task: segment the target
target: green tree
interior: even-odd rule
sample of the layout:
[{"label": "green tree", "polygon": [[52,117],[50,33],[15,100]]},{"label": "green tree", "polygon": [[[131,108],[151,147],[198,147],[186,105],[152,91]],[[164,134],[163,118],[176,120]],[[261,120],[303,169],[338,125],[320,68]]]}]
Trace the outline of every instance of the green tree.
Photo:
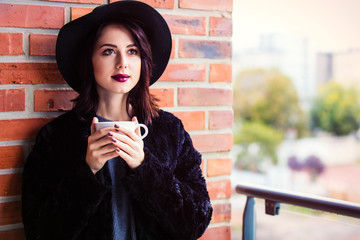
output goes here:
[{"label": "green tree", "polygon": [[312,128],[319,128],[323,130],[339,136],[346,135],[359,128],[360,112],[360,98],[359,91],[355,88],[345,88],[338,83],[330,82],[321,89],[319,96],[315,100],[311,112],[311,116]]},{"label": "green tree", "polygon": [[[259,165],[262,160],[267,158],[275,164],[278,162],[276,151],[277,147],[283,139],[283,132],[275,129],[272,127],[259,122],[247,121],[242,122],[241,126],[234,138],[234,143],[242,145],[244,149],[242,153],[239,157],[242,163],[243,167],[253,164]],[[250,152],[248,147],[256,143],[258,147],[258,151],[254,157]]]},{"label": "green tree", "polygon": [[290,79],[279,71],[273,70],[254,69],[241,72],[234,82],[234,111],[236,126],[240,126],[234,132],[234,143],[241,145],[241,151],[236,162],[237,167],[259,171],[262,171],[262,163],[269,162],[276,164],[278,160],[276,152],[278,146],[282,141],[286,131],[290,128],[296,128],[301,135],[306,128],[305,116],[300,107],[297,92]]},{"label": "green tree", "polygon": [[244,119],[248,121],[254,121],[262,123],[280,130],[285,131],[290,128],[296,128],[299,133],[303,133],[306,125],[305,116],[300,107],[297,92],[291,81],[288,77],[276,70],[268,70],[256,69],[241,72],[234,82],[234,110],[235,120],[239,120]]}]

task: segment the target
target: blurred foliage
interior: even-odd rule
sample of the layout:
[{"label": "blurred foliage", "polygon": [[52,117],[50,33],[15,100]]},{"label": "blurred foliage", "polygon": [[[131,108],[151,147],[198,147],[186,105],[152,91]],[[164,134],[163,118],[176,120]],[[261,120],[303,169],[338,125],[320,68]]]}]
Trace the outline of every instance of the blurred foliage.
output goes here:
[{"label": "blurred foliage", "polygon": [[[253,70],[246,70],[240,73],[234,82],[234,113],[235,121],[239,127],[234,130],[234,142],[241,145],[243,150],[238,157],[238,162],[237,166],[244,168],[248,165],[255,164],[259,169],[260,163],[269,160],[274,164],[278,163],[276,151],[278,146],[284,138],[286,132],[290,129],[296,129],[297,135],[302,136],[306,131],[308,126],[305,115],[300,108],[298,96],[295,88],[289,78],[277,70],[271,70],[255,69]],[[254,155],[251,152],[251,147],[255,145],[259,148],[258,153]]]},{"label": "blurred foliage", "polygon": [[[254,169],[254,167],[246,166],[251,163],[256,164],[255,168],[259,168],[258,164],[259,165],[262,160],[268,158],[272,163],[276,164],[277,160],[276,147],[280,144],[284,137],[283,132],[275,129],[272,127],[259,122],[246,121],[241,124],[240,130],[235,134],[234,141],[235,144],[242,144],[243,150],[239,158],[242,162],[242,167],[246,168],[250,168]],[[250,149],[252,146],[252,150]]]},{"label": "blurred foliage", "polygon": [[332,133],[338,136],[346,135],[354,131],[358,130],[359,126],[360,112],[360,96],[359,91],[355,88],[345,88],[339,84],[334,82],[331,82],[322,88],[317,99],[315,100],[311,110],[311,121],[313,129],[319,128],[324,131]]},{"label": "blurred foliage", "polygon": [[261,122],[267,125],[283,131],[293,128],[297,129],[298,134],[301,135],[305,132],[307,124],[306,117],[299,105],[299,99],[295,88],[289,78],[277,70],[270,70],[256,69],[254,70],[248,70],[241,72],[234,82],[234,114],[235,120],[244,119],[248,121],[252,121]]}]

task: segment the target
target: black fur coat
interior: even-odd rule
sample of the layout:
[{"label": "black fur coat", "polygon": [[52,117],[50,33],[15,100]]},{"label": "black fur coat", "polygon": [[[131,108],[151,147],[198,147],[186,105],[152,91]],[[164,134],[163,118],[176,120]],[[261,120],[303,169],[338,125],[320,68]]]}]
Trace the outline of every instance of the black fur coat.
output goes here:
[{"label": "black fur coat", "polygon": [[[74,112],[70,111],[59,117],[42,128],[38,134],[34,147],[25,164],[23,175],[22,202],[22,213],[25,233],[28,240],[39,239],[53,240],[57,239],[70,240],[103,240],[110,240],[112,236],[111,189],[111,179],[101,169],[95,176],[85,162],[86,150],[92,116],[89,116],[87,122],[79,121]],[[188,134],[184,129],[181,121],[169,113],[160,110],[158,118],[153,119],[152,124],[148,125],[149,133],[144,140],[145,160],[136,170],[127,169],[126,184],[132,201],[136,223],[136,233],[138,239],[172,239],[196,239],[201,236],[210,222],[212,210],[205,182],[200,168],[201,156],[194,148]]]}]

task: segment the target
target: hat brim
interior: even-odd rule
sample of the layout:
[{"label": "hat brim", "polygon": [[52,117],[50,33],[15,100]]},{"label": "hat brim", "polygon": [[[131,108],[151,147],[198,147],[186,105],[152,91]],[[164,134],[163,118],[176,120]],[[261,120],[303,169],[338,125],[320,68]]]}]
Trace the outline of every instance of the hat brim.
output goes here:
[{"label": "hat brim", "polygon": [[151,85],[158,80],[164,71],[168,63],[170,57],[172,45],[171,34],[168,25],[162,16],[152,7],[142,2],[126,0],[103,5],[96,8],[90,13],[68,23],[61,28],[58,35],[56,46],[56,59],[59,70],[65,80],[75,91],[79,92],[81,87],[79,79],[79,59],[77,55],[79,54],[79,49],[83,44],[89,34],[98,29],[101,24],[105,22],[114,21],[114,22],[128,19],[136,21],[146,34],[151,47],[153,60],[153,70],[149,85]]}]

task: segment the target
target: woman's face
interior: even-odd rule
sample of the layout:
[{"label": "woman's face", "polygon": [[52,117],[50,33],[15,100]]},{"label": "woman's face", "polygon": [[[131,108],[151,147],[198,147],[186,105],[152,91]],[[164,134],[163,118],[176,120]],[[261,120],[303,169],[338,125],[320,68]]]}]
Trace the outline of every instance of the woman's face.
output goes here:
[{"label": "woman's face", "polygon": [[104,27],[101,32],[100,36],[95,44],[94,51],[92,57],[92,61],[98,94],[116,93],[119,94],[128,94],[132,88],[136,85],[139,80],[141,71],[141,59],[140,52],[130,32],[123,26],[119,24],[111,24]]}]

